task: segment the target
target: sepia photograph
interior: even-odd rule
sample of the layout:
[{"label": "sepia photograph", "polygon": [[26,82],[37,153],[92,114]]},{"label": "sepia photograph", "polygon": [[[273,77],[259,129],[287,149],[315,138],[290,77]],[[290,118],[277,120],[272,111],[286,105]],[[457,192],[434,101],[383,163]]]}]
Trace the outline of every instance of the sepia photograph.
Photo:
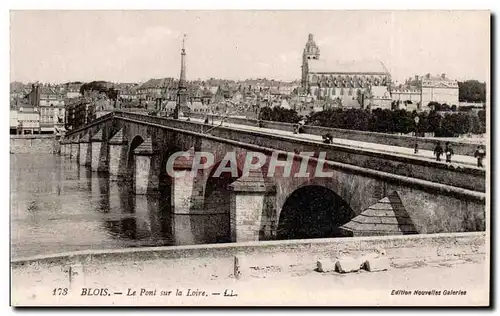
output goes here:
[{"label": "sepia photograph", "polygon": [[14,307],[43,306],[344,306],[443,306],[490,307],[491,62],[491,12],[483,10],[9,10],[10,109],[9,179],[10,189],[10,305]]}]

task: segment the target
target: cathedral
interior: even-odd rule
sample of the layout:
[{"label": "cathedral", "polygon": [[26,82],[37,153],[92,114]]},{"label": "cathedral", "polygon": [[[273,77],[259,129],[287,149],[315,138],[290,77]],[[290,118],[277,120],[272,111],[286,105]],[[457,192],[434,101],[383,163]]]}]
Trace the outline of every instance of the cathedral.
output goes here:
[{"label": "cathedral", "polygon": [[301,88],[303,92],[309,95],[315,100],[331,100],[335,101],[343,107],[374,108],[391,108],[391,96],[389,91],[389,87],[391,79],[389,73],[381,61],[356,61],[348,63],[340,63],[336,61],[329,62],[320,58],[320,49],[316,44],[312,35],[310,33],[303,52]]}]

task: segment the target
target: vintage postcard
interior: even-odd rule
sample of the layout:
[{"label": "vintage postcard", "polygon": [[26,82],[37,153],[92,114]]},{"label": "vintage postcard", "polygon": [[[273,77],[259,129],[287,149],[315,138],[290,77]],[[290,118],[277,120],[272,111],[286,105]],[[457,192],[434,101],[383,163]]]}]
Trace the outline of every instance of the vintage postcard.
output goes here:
[{"label": "vintage postcard", "polygon": [[11,10],[10,15],[10,233],[11,306],[490,306],[490,300],[490,44],[490,11],[273,11],[189,10],[41,11]]}]

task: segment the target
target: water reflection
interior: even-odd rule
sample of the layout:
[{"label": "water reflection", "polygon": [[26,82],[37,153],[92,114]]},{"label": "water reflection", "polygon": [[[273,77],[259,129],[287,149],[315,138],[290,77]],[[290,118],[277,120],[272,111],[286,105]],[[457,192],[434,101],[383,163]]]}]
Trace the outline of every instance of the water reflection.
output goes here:
[{"label": "water reflection", "polygon": [[215,243],[230,242],[229,214],[212,214],[210,215],[176,215],[173,219],[174,234],[176,238],[174,243],[177,245],[196,244]]},{"label": "water reflection", "polygon": [[92,172],[87,168],[81,167],[79,168],[78,177],[79,181],[78,184],[78,188],[83,191],[91,191],[91,178]]},{"label": "water reflection", "polygon": [[169,188],[165,187],[159,196],[133,195],[131,182],[110,182],[107,175],[90,171],[87,167],[81,166],[66,158],[50,155],[11,155],[11,197],[12,231],[11,240],[13,257],[39,255],[89,249],[103,249],[131,247],[181,245],[208,243],[229,242],[229,214],[205,215],[175,215],[171,214]]}]

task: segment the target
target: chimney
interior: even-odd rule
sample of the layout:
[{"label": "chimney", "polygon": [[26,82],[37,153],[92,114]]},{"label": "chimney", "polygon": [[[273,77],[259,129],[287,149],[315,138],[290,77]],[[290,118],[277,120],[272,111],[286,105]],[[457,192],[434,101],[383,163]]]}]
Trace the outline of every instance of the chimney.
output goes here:
[{"label": "chimney", "polygon": [[444,73],[442,73],[441,76],[442,79],[445,79],[446,78],[446,74]]}]

